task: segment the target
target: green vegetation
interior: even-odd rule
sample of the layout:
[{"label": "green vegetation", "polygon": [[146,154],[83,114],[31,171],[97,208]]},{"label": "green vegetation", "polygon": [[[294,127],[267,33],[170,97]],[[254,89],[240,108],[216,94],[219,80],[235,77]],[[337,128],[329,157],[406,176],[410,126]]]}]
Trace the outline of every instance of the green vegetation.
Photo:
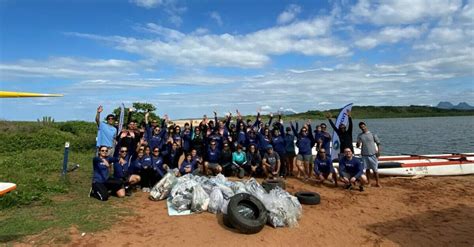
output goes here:
[{"label": "green vegetation", "polygon": [[[352,115],[359,119],[388,118],[399,118],[422,117],[435,117],[458,116],[474,116],[474,110],[466,110],[444,109],[426,106],[353,106],[352,111]],[[333,117],[337,117],[341,109],[333,109],[325,111],[320,111],[314,110],[301,113],[284,116],[284,119],[289,120],[314,119],[326,119],[325,115],[328,111]],[[245,116],[244,119],[254,117],[252,116]]]},{"label": "green vegetation", "polygon": [[[122,206],[123,200],[113,198],[108,202],[102,202],[88,197],[92,171],[91,161],[94,154],[96,127],[94,123],[76,122],[53,123],[46,125],[33,122],[9,122],[1,121],[0,127],[0,181],[15,182],[18,189],[0,198],[0,243],[5,243],[11,241],[23,241],[25,236],[42,233],[39,244],[43,243],[64,243],[69,241],[69,228],[75,227],[82,232],[89,232],[106,228],[120,216],[131,212]],[[67,140],[71,143],[69,162],[80,164],[80,168],[65,177],[61,176],[64,144]]]},{"label": "green vegetation", "polygon": [[[131,118],[140,123],[144,122],[145,118],[145,113],[149,111],[149,120],[151,121],[152,119],[159,120],[159,117],[153,112],[156,111],[156,107],[153,104],[136,102],[131,105],[135,109],[132,113]],[[117,117],[120,116],[120,107],[114,109],[113,112]],[[130,108],[125,108],[125,113],[124,118],[125,116],[125,121],[127,121],[128,113]],[[106,118],[106,115],[102,116]]]}]

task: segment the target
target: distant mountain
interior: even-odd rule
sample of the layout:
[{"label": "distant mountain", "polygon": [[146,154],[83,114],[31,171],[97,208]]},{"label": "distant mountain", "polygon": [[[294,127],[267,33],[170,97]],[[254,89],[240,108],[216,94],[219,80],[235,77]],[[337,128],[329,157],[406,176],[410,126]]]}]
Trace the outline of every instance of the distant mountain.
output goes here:
[{"label": "distant mountain", "polygon": [[470,105],[465,102],[461,102],[457,105],[454,105],[450,102],[444,102],[444,101],[438,103],[437,108],[443,109],[447,109],[464,110],[473,110],[474,108],[474,107]]},{"label": "distant mountain", "polygon": [[474,109],[474,107],[470,105],[465,102],[463,102],[459,103],[456,107],[455,105],[455,109],[464,110],[470,110]]},{"label": "distant mountain", "polygon": [[437,108],[446,109],[453,109],[454,107],[454,106],[451,102],[441,101],[443,102],[439,102],[437,106]]}]

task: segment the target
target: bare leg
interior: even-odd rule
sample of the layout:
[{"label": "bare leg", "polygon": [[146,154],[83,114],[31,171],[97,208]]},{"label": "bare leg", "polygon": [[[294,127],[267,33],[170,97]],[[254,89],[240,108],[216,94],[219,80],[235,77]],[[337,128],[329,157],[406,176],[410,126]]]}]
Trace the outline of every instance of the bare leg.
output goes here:
[{"label": "bare leg", "polygon": [[379,180],[379,176],[378,172],[374,172],[375,179],[376,181],[376,185],[375,186],[377,187],[381,187]]},{"label": "bare leg", "polygon": [[366,169],[367,184],[371,185],[370,184],[370,169]]}]

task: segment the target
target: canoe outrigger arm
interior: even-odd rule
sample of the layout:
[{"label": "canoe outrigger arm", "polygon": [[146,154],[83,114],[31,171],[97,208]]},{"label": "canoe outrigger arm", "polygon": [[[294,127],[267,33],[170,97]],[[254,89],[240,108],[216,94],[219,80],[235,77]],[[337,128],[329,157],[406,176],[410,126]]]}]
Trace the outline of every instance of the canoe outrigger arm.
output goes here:
[{"label": "canoe outrigger arm", "polygon": [[0,91],[0,98],[8,98],[27,97],[61,97],[64,95],[60,94],[45,94],[39,93],[21,92],[4,91]]}]

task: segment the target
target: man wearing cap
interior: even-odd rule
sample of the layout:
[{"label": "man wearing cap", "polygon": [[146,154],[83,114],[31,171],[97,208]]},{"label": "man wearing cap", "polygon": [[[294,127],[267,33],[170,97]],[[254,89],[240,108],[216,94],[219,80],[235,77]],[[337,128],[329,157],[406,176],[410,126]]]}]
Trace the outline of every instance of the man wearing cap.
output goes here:
[{"label": "man wearing cap", "polygon": [[262,160],[262,165],[264,173],[266,177],[267,178],[271,178],[278,177],[279,172],[280,168],[280,158],[278,154],[279,153],[274,152],[273,149],[272,145],[267,145],[266,148],[266,152]]},{"label": "man wearing cap", "polygon": [[360,121],[359,126],[362,132],[357,136],[357,142],[356,146],[361,149],[362,161],[364,165],[364,168],[366,171],[367,180],[369,181],[370,170],[373,171],[376,183],[375,187],[381,187],[379,182],[378,167],[378,158],[380,155],[381,148],[380,141],[377,135],[374,134],[369,131],[366,124]]},{"label": "man wearing cap", "polygon": [[100,114],[103,110],[103,107],[100,105],[97,109],[95,120],[98,126],[97,141],[96,145],[97,149],[102,146],[106,146],[108,151],[107,155],[108,157],[112,157],[114,152],[115,140],[115,138],[117,134],[117,130],[115,126],[114,127],[115,120],[115,116],[112,114],[107,115],[106,119],[106,123],[100,121]]}]

